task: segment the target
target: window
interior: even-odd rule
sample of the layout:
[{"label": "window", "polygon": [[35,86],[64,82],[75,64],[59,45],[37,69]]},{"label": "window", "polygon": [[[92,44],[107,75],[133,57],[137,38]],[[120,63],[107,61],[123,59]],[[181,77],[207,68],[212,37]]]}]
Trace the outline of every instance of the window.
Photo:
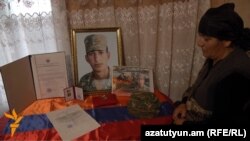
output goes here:
[{"label": "window", "polygon": [[[55,33],[54,26],[55,28],[52,13],[52,7],[51,0],[0,0],[0,62],[0,66],[2,66],[25,56],[31,54],[50,52],[57,51],[57,46]],[[6,111],[8,110],[8,106],[5,92],[4,87],[2,80],[1,73],[0,76],[0,117]],[[56,0],[52,0],[53,2]]]},{"label": "window", "polygon": [[[10,0],[6,1],[1,1],[0,4],[5,9],[5,11],[9,11],[8,12],[4,14],[10,14],[8,15],[14,14],[16,15],[23,14],[23,15],[28,14],[33,15],[33,13],[40,13],[45,12],[47,13],[51,11],[51,4],[50,0]],[[8,8],[8,4],[9,6],[9,10],[6,10]]]}]

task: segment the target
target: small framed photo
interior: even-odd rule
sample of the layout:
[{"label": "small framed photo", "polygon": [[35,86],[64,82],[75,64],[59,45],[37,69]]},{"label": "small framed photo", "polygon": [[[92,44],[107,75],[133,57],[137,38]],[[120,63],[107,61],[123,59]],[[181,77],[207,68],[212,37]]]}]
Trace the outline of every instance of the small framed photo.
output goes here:
[{"label": "small framed photo", "polygon": [[74,81],[75,85],[83,89],[84,94],[92,94],[92,93],[108,91],[111,92],[112,88],[112,67],[122,65],[124,64],[122,44],[121,29],[118,27],[114,27],[110,28],[98,28],[76,29],[71,29],[71,48],[74,67]]},{"label": "small framed photo", "polygon": [[66,88],[65,87],[64,92],[65,101],[70,101],[74,99],[75,98],[74,89],[73,87],[68,87],[70,88]]},{"label": "small framed photo", "polygon": [[149,92],[154,92],[153,75],[152,69],[136,67],[122,66],[113,66],[112,89],[112,93],[119,94],[119,92],[132,92],[136,91]]},{"label": "small framed photo", "polygon": [[84,96],[83,93],[82,88],[81,88],[74,86],[70,86],[72,87],[68,87],[64,89],[64,93],[65,101],[70,101],[75,99],[80,100],[84,100]]}]

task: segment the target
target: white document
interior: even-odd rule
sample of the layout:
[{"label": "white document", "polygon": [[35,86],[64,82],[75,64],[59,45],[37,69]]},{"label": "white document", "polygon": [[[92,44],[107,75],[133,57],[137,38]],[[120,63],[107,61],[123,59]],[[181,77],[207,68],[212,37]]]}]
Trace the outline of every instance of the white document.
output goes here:
[{"label": "white document", "polygon": [[31,57],[31,61],[35,86],[37,98],[38,99],[50,98],[55,97],[64,97],[64,94],[63,89],[67,87],[68,87],[67,71],[66,64],[65,56],[64,52],[57,52],[55,53],[51,53],[32,55]]},{"label": "white document", "polygon": [[101,126],[100,125],[99,123],[98,123],[87,113],[78,105],[74,105],[63,109],[47,113],[47,116],[63,140],[68,140],[66,141],[72,140],[85,134]]}]

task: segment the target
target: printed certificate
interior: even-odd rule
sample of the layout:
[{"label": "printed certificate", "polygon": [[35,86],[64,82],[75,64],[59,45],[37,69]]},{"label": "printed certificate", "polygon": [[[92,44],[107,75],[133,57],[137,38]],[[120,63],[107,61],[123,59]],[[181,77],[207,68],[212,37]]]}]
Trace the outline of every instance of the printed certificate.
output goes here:
[{"label": "printed certificate", "polygon": [[64,94],[63,89],[67,87],[68,87],[67,71],[66,67],[65,54],[62,52],[59,52],[55,53],[40,54],[32,56],[31,55],[31,60],[35,85],[37,99],[49,98],[56,97],[64,97]]},{"label": "printed certificate", "polygon": [[0,68],[3,80],[7,98],[9,107],[11,109],[15,109],[17,113],[19,113],[28,106],[32,103],[38,99],[50,98],[57,97],[64,97],[63,89],[68,87],[67,69],[66,65],[65,52],[53,52],[55,53],[50,53],[30,55],[27,56],[5,65]]},{"label": "printed certificate", "polygon": [[63,140],[72,140],[85,134],[101,126],[100,125],[100,124],[87,113],[78,105],[74,105],[63,109],[47,113],[47,115],[49,119]]}]

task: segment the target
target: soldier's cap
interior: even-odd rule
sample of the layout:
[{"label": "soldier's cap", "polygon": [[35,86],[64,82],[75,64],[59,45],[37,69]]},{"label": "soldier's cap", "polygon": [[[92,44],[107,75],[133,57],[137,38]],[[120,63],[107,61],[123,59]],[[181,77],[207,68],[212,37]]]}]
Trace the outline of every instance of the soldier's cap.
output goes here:
[{"label": "soldier's cap", "polygon": [[105,36],[101,34],[90,34],[92,35],[88,35],[85,39],[84,41],[85,45],[86,53],[87,53],[98,50],[104,50],[102,51],[106,50],[107,46],[107,41]]}]

